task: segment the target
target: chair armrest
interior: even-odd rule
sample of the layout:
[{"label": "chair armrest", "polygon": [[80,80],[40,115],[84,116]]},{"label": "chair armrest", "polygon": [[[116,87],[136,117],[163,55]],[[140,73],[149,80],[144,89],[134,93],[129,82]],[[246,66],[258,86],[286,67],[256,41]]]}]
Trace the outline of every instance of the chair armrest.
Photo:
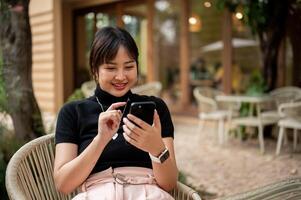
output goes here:
[{"label": "chair armrest", "polygon": [[212,107],[213,110],[217,110],[218,106],[215,100],[208,97],[206,97],[202,95],[195,89],[194,89],[193,93],[199,105],[200,104],[206,104]]},{"label": "chair armrest", "polygon": [[220,199],[223,200],[244,200],[248,199],[257,200],[261,200],[282,199],[300,199],[301,192],[300,187],[301,189],[301,179],[300,177],[296,177],[294,178],[290,178],[280,181],[261,187],[248,191],[237,194],[232,195],[228,197],[222,198]]},{"label": "chair armrest", "polygon": [[280,104],[278,108],[278,113],[279,113],[281,117],[290,116],[288,117],[293,117],[300,116],[301,110],[301,100],[300,102],[296,102],[284,103]]},{"label": "chair armrest", "polygon": [[196,200],[201,200],[201,198],[197,192],[193,189],[186,185],[178,181],[177,184],[176,188],[169,193],[175,198],[175,200],[179,199]]}]

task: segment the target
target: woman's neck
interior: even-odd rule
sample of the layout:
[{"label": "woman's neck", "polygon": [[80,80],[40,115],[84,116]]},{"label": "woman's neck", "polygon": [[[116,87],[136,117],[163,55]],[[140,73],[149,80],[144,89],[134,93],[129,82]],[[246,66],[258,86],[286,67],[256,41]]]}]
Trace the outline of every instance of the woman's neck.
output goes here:
[{"label": "woman's neck", "polygon": [[97,84],[95,91],[95,95],[101,102],[102,103],[106,105],[111,105],[112,103],[121,102],[125,102],[129,99],[132,94],[132,92],[130,90],[124,95],[120,97],[113,96],[113,95],[107,92],[100,88],[99,84]]}]

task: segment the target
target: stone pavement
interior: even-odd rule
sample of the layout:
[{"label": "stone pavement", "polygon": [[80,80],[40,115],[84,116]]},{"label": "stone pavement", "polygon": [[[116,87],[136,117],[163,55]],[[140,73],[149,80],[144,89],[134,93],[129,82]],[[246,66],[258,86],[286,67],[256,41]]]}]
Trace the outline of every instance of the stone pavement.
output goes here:
[{"label": "stone pavement", "polygon": [[265,139],[266,152],[264,155],[260,154],[258,141],[257,137],[253,138],[249,138],[245,141],[241,142],[235,138],[230,138],[227,144],[222,146],[218,145],[213,123],[207,123],[202,133],[197,133],[197,118],[191,117],[187,117],[173,116],[175,128],[175,147],[178,169],[186,175],[188,184],[194,186],[197,190],[201,191],[201,194],[204,199],[215,199],[219,197],[223,197],[249,190],[290,177],[301,176],[301,154],[300,150],[301,144],[298,144],[298,149],[296,153],[292,153],[292,146],[291,142],[282,148],[280,156],[275,157],[276,139]]}]

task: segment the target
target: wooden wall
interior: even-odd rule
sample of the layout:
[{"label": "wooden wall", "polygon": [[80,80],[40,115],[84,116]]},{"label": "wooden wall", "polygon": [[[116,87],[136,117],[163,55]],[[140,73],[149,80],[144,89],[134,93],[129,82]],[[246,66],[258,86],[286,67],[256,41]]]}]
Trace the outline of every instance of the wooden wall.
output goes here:
[{"label": "wooden wall", "polygon": [[55,70],[54,65],[55,61],[54,48],[54,25],[53,4],[53,0],[31,0],[30,5],[30,22],[32,31],[33,57],[33,69],[32,74],[33,82],[33,86],[36,98],[40,107],[43,112],[55,112],[55,83],[54,78]]}]

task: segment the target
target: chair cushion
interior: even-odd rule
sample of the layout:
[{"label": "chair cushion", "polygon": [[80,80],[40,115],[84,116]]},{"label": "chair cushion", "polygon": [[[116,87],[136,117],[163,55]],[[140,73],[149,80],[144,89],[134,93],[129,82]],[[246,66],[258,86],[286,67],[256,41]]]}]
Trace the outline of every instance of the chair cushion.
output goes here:
[{"label": "chair cushion", "polygon": [[203,120],[217,120],[226,119],[229,114],[230,114],[229,111],[223,110],[217,110],[219,111],[214,111],[206,113],[205,112],[199,113],[199,118]]},{"label": "chair cushion", "polygon": [[301,129],[301,121],[300,121],[296,119],[290,118],[286,118],[284,119],[283,119],[278,122],[278,126],[284,127],[286,128]]},{"label": "chair cushion", "polygon": [[275,124],[278,120],[278,118],[268,117],[263,117],[260,119],[256,117],[243,117],[241,118],[236,118],[232,120],[232,123],[236,125],[240,125],[253,126],[259,126],[260,124],[265,125]]},{"label": "chair cushion", "polygon": [[276,117],[280,118],[280,116],[277,110],[271,110],[263,112],[261,114],[262,117]]}]

